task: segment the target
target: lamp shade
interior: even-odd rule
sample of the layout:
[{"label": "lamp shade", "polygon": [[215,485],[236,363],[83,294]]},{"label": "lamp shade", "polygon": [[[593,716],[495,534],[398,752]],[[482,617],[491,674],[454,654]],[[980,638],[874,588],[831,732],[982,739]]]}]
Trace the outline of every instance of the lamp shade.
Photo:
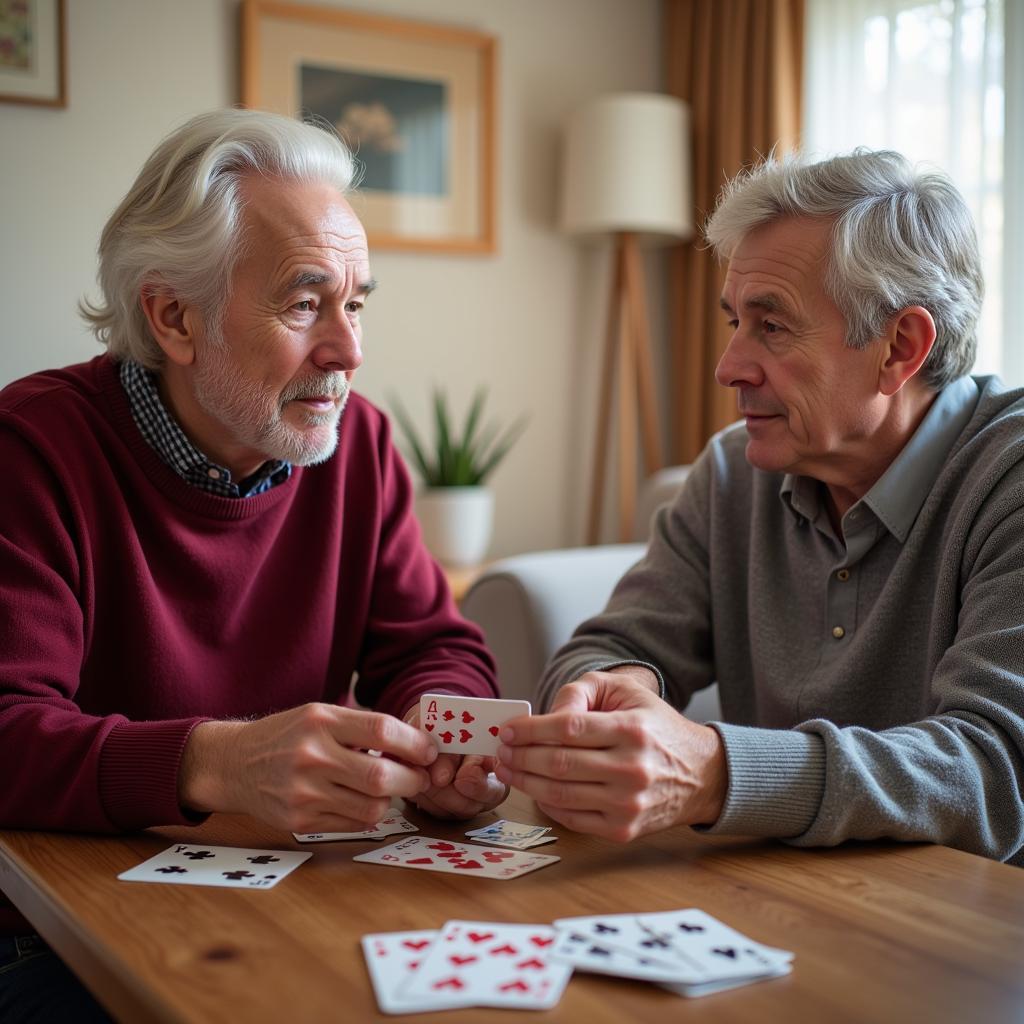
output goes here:
[{"label": "lamp shade", "polygon": [[683,101],[665,94],[625,93],[603,96],[583,106],[571,116],[566,133],[562,183],[561,226],[567,232],[585,234],[631,231],[667,241],[691,236],[693,229],[690,170],[689,109]]}]

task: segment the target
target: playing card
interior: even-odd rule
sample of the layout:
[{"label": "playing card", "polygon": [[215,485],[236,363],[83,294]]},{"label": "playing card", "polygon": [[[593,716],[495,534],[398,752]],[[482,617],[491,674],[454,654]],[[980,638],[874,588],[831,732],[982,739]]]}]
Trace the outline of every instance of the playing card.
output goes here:
[{"label": "playing card", "polygon": [[422,1009],[436,1010],[451,1009],[467,1005],[459,996],[441,997],[434,996],[430,1001],[410,999],[403,995],[403,990],[411,975],[421,965],[438,933],[435,929],[414,931],[368,934],[360,940],[379,1008],[386,1013],[409,1013]]},{"label": "playing card", "polygon": [[546,925],[487,923],[455,920],[445,925],[422,963],[410,977],[403,990],[403,998],[448,998],[454,993],[465,1000],[464,1005],[527,1009],[547,1009],[556,1005],[572,972],[571,966],[550,961],[549,951],[555,937],[555,929]]},{"label": "playing card", "polygon": [[373,829],[357,832],[320,833],[302,834],[292,833],[297,842],[323,842],[353,840],[378,840],[393,834],[415,832],[419,831],[418,827],[406,819],[397,808],[391,808],[386,816]]},{"label": "playing card", "polygon": [[733,989],[747,985],[784,976],[792,972],[792,966],[788,963],[783,963],[769,973],[752,977],[728,979],[692,984],[660,983],[660,987],[679,995],[689,998],[695,998]]},{"label": "playing card", "polygon": [[519,849],[526,849],[553,841],[558,837],[547,837],[550,827],[531,825],[502,819],[484,827],[468,831],[464,834],[475,842],[509,847]]},{"label": "playing card", "polygon": [[231,888],[270,889],[303,862],[311,857],[311,853],[181,844],[177,844],[133,868],[118,875],[119,880],[214,886]]},{"label": "playing card", "polygon": [[762,946],[700,910],[692,908],[653,914],[625,914],[563,919],[555,921],[556,927],[595,939],[600,943],[664,965],[673,965],[686,973],[678,981],[694,984],[736,978],[751,978],[771,974],[792,958],[792,953]]},{"label": "playing card", "polygon": [[511,879],[559,861],[559,857],[524,851],[482,849],[468,844],[459,844],[429,837],[411,836],[383,848],[358,855],[353,861],[416,869],[500,879]]},{"label": "playing card", "polygon": [[552,960],[570,965],[582,971],[632,978],[655,982],[681,982],[692,975],[682,966],[639,957],[624,949],[619,949],[595,938],[563,929],[559,929],[551,954]]},{"label": "playing card", "polygon": [[419,727],[431,735],[442,752],[494,756],[500,743],[498,735],[501,726],[510,719],[532,713],[529,701],[465,697],[428,693],[420,697]]}]

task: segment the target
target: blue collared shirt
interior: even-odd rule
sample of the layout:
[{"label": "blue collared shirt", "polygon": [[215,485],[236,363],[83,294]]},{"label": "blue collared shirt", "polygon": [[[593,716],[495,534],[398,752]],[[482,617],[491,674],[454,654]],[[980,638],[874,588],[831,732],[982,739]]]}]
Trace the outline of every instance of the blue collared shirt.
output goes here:
[{"label": "blue collared shirt", "polygon": [[130,359],[120,363],[120,379],[128,398],[133,418],[145,440],[168,466],[188,484],[215,495],[230,498],[242,498],[258,495],[287,480],[291,476],[292,464],[282,460],[268,460],[254,473],[237,483],[233,482],[230,470],[211,461],[193,445],[161,401],[155,374]]}]

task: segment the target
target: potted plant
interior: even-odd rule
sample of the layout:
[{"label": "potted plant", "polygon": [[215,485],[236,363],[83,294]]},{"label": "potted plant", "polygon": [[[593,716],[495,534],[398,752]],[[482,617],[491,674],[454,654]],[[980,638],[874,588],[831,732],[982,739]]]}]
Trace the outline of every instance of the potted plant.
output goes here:
[{"label": "potted plant", "polygon": [[508,452],[525,427],[525,419],[521,418],[502,431],[493,423],[483,427],[481,421],[486,393],[481,387],[473,398],[460,436],[454,428],[444,391],[435,387],[432,400],[434,435],[432,441],[422,438],[399,400],[392,395],[390,403],[413,463],[423,482],[423,490],[417,495],[416,510],[427,547],[444,564],[455,567],[476,565],[482,561],[489,546],[493,524],[493,491],[484,483]]}]

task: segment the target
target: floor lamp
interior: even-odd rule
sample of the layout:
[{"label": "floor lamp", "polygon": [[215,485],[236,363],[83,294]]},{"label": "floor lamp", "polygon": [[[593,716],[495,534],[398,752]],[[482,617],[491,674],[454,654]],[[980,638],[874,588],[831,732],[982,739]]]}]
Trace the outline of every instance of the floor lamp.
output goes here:
[{"label": "floor lamp", "polygon": [[679,241],[693,233],[689,167],[690,159],[688,107],[680,100],[663,94],[625,93],[601,97],[575,111],[568,124],[563,165],[561,224],[567,232],[592,237],[614,237],[614,255],[612,284],[598,399],[593,470],[586,541],[594,545],[599,538],[614,390],[618,431],[618,523],[620,540],[632,540],[636,503],[638,431],[647,477],[662,467],[659,420],[653,372],[641,243]]}]

